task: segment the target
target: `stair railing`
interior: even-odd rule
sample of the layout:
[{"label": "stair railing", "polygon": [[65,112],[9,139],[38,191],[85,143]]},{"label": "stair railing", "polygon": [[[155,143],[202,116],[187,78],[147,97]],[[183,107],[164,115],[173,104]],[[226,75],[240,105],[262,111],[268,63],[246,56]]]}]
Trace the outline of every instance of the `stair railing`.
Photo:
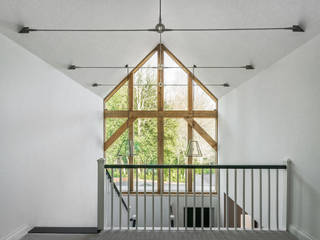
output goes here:
[{"label": "stair railing", "polygon": [[[121,205],[125,206],[127,213],[127,225],[128,230],[195,230],[235,230],[239,229],[248,230],[288,230],[288,219],[287,215],[289,203],[289,176],[290,164],[289,160],[285,165],[124,165],[110,164],[104,165],[105,159],[98,159],[98,229],[104,229],[104,216],[105,212],[104,199],[104,185],[107,177],[111,183],[111,199],[108,213],[111,217],[111,229],[116,229],[113,223],[114,210],[113,191],[119,198],[119,213],[118,217],[119,221],[118,229],[121,229],[126,222],[122,220]],[[171,189],[171,173],[175,170],[181,174],[185,173],[185,183],[177,181],[175,194]],[[122,192],[122,173],[125,169],[128,174],[127,192]],[[152,191],[146,192],[146,174],[147,170],[152,173],[152,181],[147,183],[152,186]],[[115,169],[119,171],[119,188],[115,185],[113,175]],[[168,172],[167,192],[164,192],[164,170]],[[130,197],[135,204],[134,215],[130,216]],[[283,193],[282,211],[281,215],[279,210],[280,202],[280,186]],[[161,188],[155,194],[155,174],[159,175],[157,186]],[[130,180],[134,180],[130,173],[135,173],[135,188],[130,190],[134,183],[130,187]],[[204,181],[204,171],[209,172],[210,179],[209,183]],[[180,209],[184,206],[184,217],[180,218],[184,224],[179,221]],[[209,224],[205,224],[204,219],[205,214],[209,214]],[[188,177],[192,177],[192,186],[187,183]],[[283,185],[279,180],[279,172],[283,178]],[[160,198],[156,206],[155,205],[155,197]],[[173,211],[173,202],[176,202],[176,209]],[[138,168],[142,177],[138,179]],[[127,205],[122,194],[126,194]],[[130,221],[134,221],[134,227],[130,226]],[[168,216],[168,221],[163,218],[164,214]],[[155,208],[159,214],[155,215]],[[204,203],[205,198],[210,200]],[[280,218],[285,220],[280,223]],[[138,186],[139,181],[142,188]],[[157,226],[155,219],[159,222]],[[200,182],[196,186],[196,181]]]}]

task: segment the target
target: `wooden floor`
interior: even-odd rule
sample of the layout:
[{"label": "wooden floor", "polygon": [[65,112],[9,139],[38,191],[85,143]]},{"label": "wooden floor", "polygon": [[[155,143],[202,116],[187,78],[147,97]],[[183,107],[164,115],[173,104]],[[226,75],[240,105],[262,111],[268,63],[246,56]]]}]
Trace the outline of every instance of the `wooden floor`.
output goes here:
[{"label": "wooden floor", "polygon": [[294,236],[286,232],[264,231],[196,231],[181,231],[177,232],[173,231],[170,232],[166,231],[128,231],[124,230],[122,231],[105,231],[99,234],[28,234],[21,240],[181,240],[192,240],[196,239],[203,240],[273,240],[277,239],[282,240],[297,240]]}]

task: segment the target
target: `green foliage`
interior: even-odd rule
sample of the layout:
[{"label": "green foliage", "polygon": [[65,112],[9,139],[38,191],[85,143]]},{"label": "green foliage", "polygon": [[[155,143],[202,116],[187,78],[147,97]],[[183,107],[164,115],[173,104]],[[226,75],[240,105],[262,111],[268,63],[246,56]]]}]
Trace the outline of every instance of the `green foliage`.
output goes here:
[{"label": "green foliage", "polygon": [[[133,123],[134,139],[134,164],[158,164],[157,137],[157,118],[152,119],[148,118],[144,119],[139,118]],[[187,143],[187,130],[181,126],[186,122],[180,119],[166,118],[164,121],[164,163],[172,165],[185,163],[185,150]],[[135,73],[134,80],[134,97],[133,108],[136,110],[157,110],[157,87],[153,85],[157,82],[157,71],[146,69],[141,69]],[[128,157],[124,156],[120,157],[116,156],[122,144],[128,144],[128,130],[126,130],[112,145],[106,152],[106,159],[107,163],[128,164]],[[128,85],[124,84],[111,98],[106,104],[107,110],[128,110]],[[115,119],[106,119],[106,130],[105,135],[107,140],[128,118]],[[200,161],[194,157],[194,163],[199,164],[212,162],[213,157],[209,156]],[[176,169],[171,169],[171,181],[176,182],[178,177]],[[179,182],[185,181],[185,175],[183,170],[180,170]],[[184,98],[176,98],[182,100],[176,100],[174,104],[176,106],[183,105]],[[173,110],[172,104],[165,101],[165,110]],[[164,181],[168,181],[169,170],[165,168],[164,173]],[[152,175],[151,170],[147,170],[147,180],[152,180]],[[138,172],[140,180],[144,178],[142,168]],[[119,176],[119,172],[115,170],[114,174],[115,178]],[[201,173],[201,169],[195,171],[197,174]],[[124,170],[123,177],[128,176]],[[205,170],[205,174],[209,173],[209,170]],[[174,92],[170,94],[179,94]]]},{"label": "green foliage", "polygon": [[157,87],[153,85],[157,82],[156,79],[156,73],[154,70],[146,69],[141,69],[135,73],[134,80],[134,97],[133,102],[134,100],[133,106],[135,110],[156,110],[157,108]]},{"label": "green foliage", "polygon": [[126,83],[109,99],[106,104],[106,109],[111,110],[128,110],[128,83]]},{"label": "green foliage", "polygon": [[[124,156],[120,157],[117,156],[118,152],[120,148],[123,143],[124,142],[128,140],[128,130],[126,130],[112,145],[112,146],[108,148],[105,155],[106,155],[106,162],[110,164],[128,164],[128,158]],[[111,125],[109,126],[108,124],[108,129],[107,131],[117,130],[118,128]]]},{"label": "green foliage", "polygon": [[[135,154],[134,159],[134,163],[139,164],[158,164],[157,143],[157,119],[147,119],[137,119],[134,123],[134,150]],[[152,110],[157,108],[157,88],[151,85],[156,80],[155,72],[151,70],[146,69],[144,70],[139,70],[136,74],[134,83],[139,86],[134,86],[134,109],[139,110]],[[166,144],[164,151],[164,157],[166,160],[166,164],[179,164],[178,159],[183,159],[183,153],[179,152],[177,156],[178,142],[178,119],[165,119],[165,125],[164,140]],[[118,158],[117,154],[123,142],[128,140],[128,131],[125,131],[112,145],[106,152],[107,163],[128,163],[128,158],[124,157]],[[107,110],[124,110],[128,105],[128,95],[127,86],[123,86],[107,103]],[[106,139],[110,137],[127,119],[107,119],[106,124]],[[177,178],[176,171],[172,171],[171,177],[174,182]],[[151,171],[147,171],[147,179],[152,179]],[[139,178],[143,178],[143,171],[139,171]],[[167,169],[164,173],[165,180],[168,176]],[[117,177],[118,171],[114,171],[115,177]],[[183,180],[184,176],[180,178]]]}]

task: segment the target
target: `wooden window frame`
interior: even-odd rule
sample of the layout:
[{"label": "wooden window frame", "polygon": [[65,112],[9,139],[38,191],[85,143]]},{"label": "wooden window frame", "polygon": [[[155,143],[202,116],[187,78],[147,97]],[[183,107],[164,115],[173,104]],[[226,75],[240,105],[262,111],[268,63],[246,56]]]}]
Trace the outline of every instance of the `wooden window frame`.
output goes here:
[{"label": "wooden window frame", "polygon": [[[128,118],[104,143],[104,158],[108,148],[128,129],[129,135],[129,140],[133,140],[133,123],[138,118],[157,118],[158,142],[158,164],[163,164],[164,160],[164,118],[182,118],[186,120],[188,128],[187,135],[188,141],[192,140],[193,130],[194,130],[213,148],[216,150],[217,162],[218,160],[218,154],[217,150],[218,144],[218,99],[201,82],[190,70],[186,68],[178,58],[162,44],[158,44],[153,50],[146,55],[143,59],[104,99],[104,138],[105,136],[106,119],[111,118]],[[134,86],[133,81],[133,75],[157,52],[158,54],[158,65],[163,66],[164,54],[165,52],[187,74],[188,78],[188,106],[187,110],[164,110],[164,79],[163,68],[159,68],[157,74],[157,110],[133,110],[133,104],[134,100],[133,91]],[[106,103],[125,83],[128,83],[128,110],[121,110],[113,111],[106,109]],[[193,81],[216,103],[216,110],[193,110],[193,96],[194,86]],[[211,118],[216,119],[215,124],[215,141],[193,118]],[[193,193],[192,178],[192,170],[188,169],[188,178],[187,188],[189,193]],[[133,172],[131,168],[129,183],[130,183],[130,192],[133,192]],[[188,164],[192,164],[193,161],[192,157],[188,157]],[[156,181],[158,184],[157,193],[160,193],[160,181]],[[133,164],[133,157],[129,157],[129,164]],[[160,179],[160,171],[158,171],[158,180]]]}]

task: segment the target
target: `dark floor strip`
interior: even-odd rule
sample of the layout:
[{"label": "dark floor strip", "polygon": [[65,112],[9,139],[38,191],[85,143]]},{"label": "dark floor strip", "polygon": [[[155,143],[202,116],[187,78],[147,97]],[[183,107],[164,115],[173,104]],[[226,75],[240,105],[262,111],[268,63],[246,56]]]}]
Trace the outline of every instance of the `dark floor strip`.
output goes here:
[{"label": "dark floor strip", "polygon": [[60,234],[96,234],[100,232],[96,227],[35,227],[28,232],[30,233],[41,233]]}]

